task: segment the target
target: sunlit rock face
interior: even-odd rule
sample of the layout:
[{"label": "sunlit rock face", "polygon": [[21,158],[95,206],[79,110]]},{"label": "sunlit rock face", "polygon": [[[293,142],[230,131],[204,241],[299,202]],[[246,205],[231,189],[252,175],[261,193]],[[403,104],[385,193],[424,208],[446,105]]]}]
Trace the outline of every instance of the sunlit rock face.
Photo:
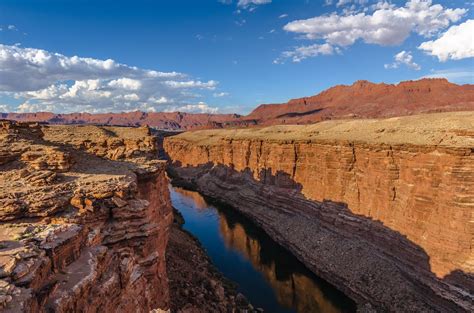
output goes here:
[{"label": "sunlit rock face", "polygon": [[[315,272],[334,275],[333,282],[348,286],[346,291],[383,308],[396,308],[405,296],[406,306],[419,303],[419,309],[434,308],[467,308],[471,299],[468,292],[474,270],[471,245],[472,237],[470,217],[473,211],[474,174],[473,140],[474,116],[472,112],[423,115],[383,120],[336,121],[304,126],[277,126],[255,130],[217,130],[191,132],[165,139],[165,148],[174,165],[170,172],[183,183],[194,186],[200,191],[233,205],[254,219],[280,242],[291,250]],[[419,286],[425,286],[428,291],[421,297]],[[328,255],[327,264],[321,261],[321,255]],[[390,296],[380,295],[375,286]],[[327,248],[325,240],[335,242]],[[327,229],[330,233],[321,235]],[[345,246],[351,240],[353,245]],[[446,287],[447,282],[454,287]]]},{"label": "sunlit rock face", "polygon": [[[4,311],[27,312],[94,312],[101,310],[108,312],[146,312],[158,308],[167,308],[169,303],[164,254],[172,216],[164,164],[153,160],[153,139],[142,130],[120,129],[95,127],[95,129],[59,127],[50,128],[37,125],[2,122],[0,131],[0,178],[0,309]],[[107,133],[113,144],[108,144],[101,135]],[[110,160],[121,158],[122,162]]]}]

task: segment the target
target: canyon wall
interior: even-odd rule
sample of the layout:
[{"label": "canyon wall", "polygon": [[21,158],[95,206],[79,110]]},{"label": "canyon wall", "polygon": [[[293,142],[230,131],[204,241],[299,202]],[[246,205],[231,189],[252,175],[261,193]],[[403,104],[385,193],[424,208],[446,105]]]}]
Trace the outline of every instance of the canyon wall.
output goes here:
[{"label": "canyon wall", "polygon": [[474,112],[459,112],[422,115],[382,120],[331,121],[307,126],[276,126],[254,130],[214,130],[190,132],[165,139],[165,149],[173,163],[169,171],[175,182],[232,205],[252,219],[277,241],[292,252],[313,271],[337,286],[362,305],[366,304],[384,311],[426,312],[439,311],[469,311],[473,302],[474,279],[473,230],[472,215],[474,208]]},{"label": "canyon wall", "polygon": [[156,154],[154,139],[147,128],[136,129],[68,126],[42,127],[36,124],[18,123],[2,121],[0,125],[0,310],[7,312],[149,312],[154,309],[167,309],[169,305],[168,286],[165,262],[165,251],[172,214],[164,163],[153,160]]}]

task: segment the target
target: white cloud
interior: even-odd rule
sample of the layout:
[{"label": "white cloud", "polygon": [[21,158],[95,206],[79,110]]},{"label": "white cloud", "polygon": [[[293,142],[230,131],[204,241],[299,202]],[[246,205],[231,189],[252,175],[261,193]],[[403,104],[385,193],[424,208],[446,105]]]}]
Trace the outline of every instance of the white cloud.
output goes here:
[{"label": "white cloud", "polygon": [[14,97],[23,102],[20,106],[11,109],[24,112],[41,111],[68,112],[109,112],[143,110],[150,111],[162,111],[177,105],[190,105],[201,95],[199,91],[214,90],[218,83],[212,80],[208,81],[202,81],[190,79],[184,74],[173,72],[161,72],[153,70],[143,69],[118,63],[113,60],[102,60],[75,56],[69,57],[59,54],[37,49],[14,46],[0,45],[0,96]]},{"label": "white cloud", "polygon": [[11,31],[18,31],[18,29],[15,25],[9,24],[11,25],[1,26],[0,24],[0,31],[8,30]]},{"label": "white cloud", "polygon": [[140,99],[138,95],[134,93],[130,94],[127,94],[123,96],[124,99],[130,101],[138,101]]},{"label": "white cloud", "polygon": [[450,27],[445,33],[435,40],[423,42],[418,48],[430,55],[435,56],[442,62],[449,60],[447,59],[457,60],[474,57],[474,20],[471,19],[459,25]]},{"label": "white cloud", "polygon": [[279,64],[284,63],[286,59],[290,59],[294,62],[300,62],[305,59],[311,57],[322,55],[331,55],[335,53],[340,53],[339,48],[333,46],[327,43],[322,44],[312,44],[314,45],[296,47],[292,50],[283,52],[280,57],[272,63]]},{"label": "white cloud", "polygon": [[[272,2],[272,0],[238,0],[237,3],[237,7],[249,10],[250,11],[254,11],[258,5],[260,5],[267,4]],[[218,2],[228,5],[232,4],[234,2],[231,0],[218,0]],[[235,12],[235,13],[240,14],[241,12],[238,8]]]},{"label": "white cloud", "polygon": [[229,96],[229,93],[227,92],[222,92],[218,93],[214,93],[213,96],[216,97],[216,98]]},{"label": "white cloud", "polygon": [[399,67],[401,65],[405,65],[410,68],[416,70],[420,70],[421,68],[418,64],[413,61],[413,57],[410,51],[402,51],[400,52],[394,56],[394,62],[391,64],[386,64],[383,66],[387,69],[395,69]]},{"label": "white cloud", "polygon": [[113,80],[108,83],[108,85],[112,87],[125,89],[128,90],[139,90],[142,86],[142,84],[139,80],[135,79],[125,78],[121,78],[119,79]]},{"label": "white cloud", "polygon": [[459,8],[455,9],[448,9],[438,4],[432,4],[432,0],[409,0],[403,8],[381,2],[370,15],[365,12],[342,15],[334,13],[303,20],[298,20],[291,22],[284,26],[285,31],[301,34],[308,39],[321,39],[332,45],[347,46],[354,44],[358,39],[367,43],[385,46],[390,45],[399,45],[413,32],[425,37],[431,37],[451,24],[460,20],[467,10]]},{"label": "white cloud", "polygon": [[258,5],[267,4],[272,2],[272,0],[239,0],[237,4],[240,7],[248,7],[252,5]]},{"label": "white cloud", "polygon": [[278,17],[281,19],[288,17],[288,14],[282,14]]},{"label": "white cloud", "polygon": [[205,103],[204,102],[200,102],[197,104],[190,104],[181,106],[173,107],[170,108],[165,111],[170,112],[176,112],[199,113],[205,113],[214,114],[218,113],[218,108],[216,107],[211,107]]},{"label": "white cloud", "polygon": [[173,72],[160,72],[152,70],[146,70],[118,63],[111,59],[105,60],[78,57],[78,56],[69,57],[56,53],[51,53],[47,51],[38,49],[4,45],[0,44],[0,91],[21,91],[36,90],[46,87],[59,81],[74,80],[99,79],[116,79],[124,77],[135,79],[161,81],[171,79],[183,80],[186,76],[184,74]]},{"label": "white cloud", "polygon": [[335,3],[337,7],[339,7],[350,4],[360,4],[360,5],[368,3],[368,0],[339,0],[336,2],[332,0],[326,0],[325,3],[325,5],[331,5]]}]

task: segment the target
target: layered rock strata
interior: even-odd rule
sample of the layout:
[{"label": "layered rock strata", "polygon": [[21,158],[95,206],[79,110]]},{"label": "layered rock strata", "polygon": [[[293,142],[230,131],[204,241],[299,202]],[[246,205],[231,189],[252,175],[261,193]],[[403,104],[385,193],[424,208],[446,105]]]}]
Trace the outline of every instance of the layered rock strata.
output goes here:
[{"label": "layered rock strata", "polygon": [[91,127],[43,127],[36,124],[4,122],[0,123],[0,310],[7,312],[149,312],[154,309],[170,307],[165,262],[165,252],[172,215],[164,164],[153,160],[157,149],[147,129],[135,129]]},{"label": "layered rock strata", "polygon": [[306,126],[276,126],[254,130],[214,130],[190,132],[165,139],[165,149],[173,163],[169,171],[175,182],[196,189],[204,194],[232,205],[256,222],[274,239],[293,253],[311,270],[335,285],[359,303],[383,311],[425,312],[470,311],[474,300],[474,258],[472,246],[473,235],[474,185],[474,112],[430,114],[381,120],[330,121]]}]

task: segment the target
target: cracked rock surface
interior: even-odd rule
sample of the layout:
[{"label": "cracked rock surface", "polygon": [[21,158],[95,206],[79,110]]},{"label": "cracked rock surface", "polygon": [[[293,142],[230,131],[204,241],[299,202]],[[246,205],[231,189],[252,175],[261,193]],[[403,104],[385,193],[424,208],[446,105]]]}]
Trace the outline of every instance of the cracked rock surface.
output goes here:
[{"label": "cracked rock surface", "polygon": [[89,126],[44,126],[33,123],[18,123],[0,120],[0,310],[7,312],[98,312],[147,312],[158,308],[168,309],[169,301],[165,262],[165,251],[172,214],[163,163],[154,160],[156,153],[155,138],[150,135],[148,128],[124,128]]}]

